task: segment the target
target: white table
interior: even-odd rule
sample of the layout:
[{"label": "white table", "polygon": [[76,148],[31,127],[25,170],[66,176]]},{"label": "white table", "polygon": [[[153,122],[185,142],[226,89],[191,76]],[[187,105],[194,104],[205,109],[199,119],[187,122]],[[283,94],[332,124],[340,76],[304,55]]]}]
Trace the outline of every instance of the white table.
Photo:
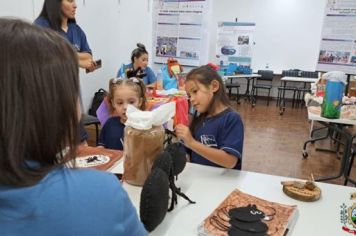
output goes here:
[{"label": "white table", "polygon": [[[343,202],[349,207],[353,203],[350,199],[350,193],[356,191],[355,188],[321,183],[316,184],[322,189],[322,197],[318,201],[310,203],[298,201],[288,197],[282,191],[281,181],[289,180],[288,178],[250,172],[224,169],[211,167],[188,163],[186,167],[179,177],[176,185],[190,198],[196,202],[196,204],[190,204],[182,198],[178,197],[178,204],[172,212],[168,212],[164,220],[150,235],[157,236],[165,235],[174,236],[183,236],[197,235],[197,226],[236,188],[244,192],[267,200],[285,204],[298,206],[299,215],[294,228],[290,235],[298,236],[319,235],[327,236],[343,235],[342,226],[340,222],[340,206]],[[123,186],[127,191],[134,205],[139,213],[139,204],[141,188],[124,183]],[[122,163],[111,171],[115,173],[122,173]]]},{"label": "white table", "polygon": [[[294,77],[286,76],[281,78],[281,81],[283,81],[283,87],[286,88],[287,84],[287,82],[300,82],[304,83],[304,88],[306,83],[315,83],[318,79],[319,78],[314,78],[298,77]],[[284,115],[283,114],[285,110],[285,89],[283,89],[282,97],[280,103],[280,115]]]},{"label": "white table", "polygon": [[[323,181],[327,180],[336,179],[344,176],[345,180],[344,184],[346,185],[348,181],[352,182],[352,183],[356,184],[355,181],[348,178],[348,168],[350,164],[349,162],[349,158],[351,154],[351,151],[353,140],[356,136],[349,133],[344,130],[344,125],[356,125],[356,121],[348,119],[331,119],[325,118],[320,116],[320,114],[316,114],[310,111],[310,108],[308,108],[308,119],[312,121],[312,122],[316,121],[328,129],[326,136],[313,138],[314,129],[311,133],[311,138],[304,143],[303,148],[303,158],[307,158],[308,156],[306,149],[308,143],[312,143],[316,141],[323,140],[332,137],[332,132],[337,132],[340,136],[345,138],[343,154],[341,158],[341,163],[339,172],[336,176],[324,177],[318,178],[318,180]],[[316,129],[320,130],[321,128]],[[331,150],[326,150],[329,151]]]},{"label": "white table", "polygon": [[251,84],[250,81],[260,77],[262,76],[259,74],[234,74],[236,75],[231,75],[223,76],[223,80],[225,81],[230,78],[231,84],[233,79],[246,79],[247,82],[246,89],[244,96],[246,97],[250,97],[251,96],[250,84]]}]

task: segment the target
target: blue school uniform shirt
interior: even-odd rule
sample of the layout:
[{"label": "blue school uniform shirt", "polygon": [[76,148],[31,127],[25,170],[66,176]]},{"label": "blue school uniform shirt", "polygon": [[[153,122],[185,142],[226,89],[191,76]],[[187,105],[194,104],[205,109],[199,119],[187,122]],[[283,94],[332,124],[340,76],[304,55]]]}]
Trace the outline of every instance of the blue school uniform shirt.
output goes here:
[{"label": "blue school uniform shirt", "polygon": [[124,131],[125,125],[121,123],[120,118],[118,117],[110,117],[105,123],[101,131],[99,139],[98,145],[103,146],[106,148],[110,149],[123,150],[123,146],[121,140],[123,141],[124,135]]},{"label": "blue school uniform shirt", "polygon": [[43,236],[52,235],[56,236],[71,235],[75,236],[78,235],[94,236],[101,235],[148,235],[139,219],[135,209],[132,204],[127,194],[116,177],[112,174],[90,169],[80,169],[58,168],[52,171],[37,184],[33,186],[17,188],[6,186],[0,184],[0,235],[5,236],[15,236],[30,235]]},{"label": "blue school uniform shirt", "polygon": [[[86,52],[92,54],[92,52],[87,41],[87,40],[86,36],[84,32],[76,23],[70,22],[68,24],[68,28],[67,32],[61,30],[58,32],[70,42],[77,52]],[[39,17],[33,22],[37,25],[41,26],[45,28],[50,28],[50,26],[48,20],[42,17]]]},{"label": "blue school uniform shirt", "polygon": [[[157,79],[156,76],[153,71],[150,67],[146,67],[143,71],[145,74],[146,72],[146,76],[142,78],[143,81],[145,85],[151,84],[155,82],[156,82]],[[131,62],[130,64],[126,65],[123,64],[119,70],[117,74],[117,78],[118,77],[126,78],[126,74],[125,74],[127,69],[133,68],[133,66]]]},{"label": "blue school uniform shirt", "polygon": [[[220,113],[216,115],[211,117],[207,117],[197,124],[195,131],[193,135],[194,139],[208,146],[213,148],[220,149],[232,155],[238,159],[238,161],[234,169],[241,169],[242,161],[242,157],[244,134],[244,129],[242,121],[240,115],[236,112],[229,108]],[[214,163],[201,156],[193,151],[191,151],[191,162],[206,165],[211,166],[222,167]]]}]

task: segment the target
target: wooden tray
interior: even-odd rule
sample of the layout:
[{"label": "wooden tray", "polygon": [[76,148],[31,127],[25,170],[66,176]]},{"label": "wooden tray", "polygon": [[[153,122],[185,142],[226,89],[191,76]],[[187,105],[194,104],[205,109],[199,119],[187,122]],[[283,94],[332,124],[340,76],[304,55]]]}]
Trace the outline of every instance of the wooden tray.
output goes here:
[{"label": "wooden tray", "polygon": [[315,201],[319,199],[321,195],[321,189],[318,187],[317,186],[312,190],[305,188],[298,188],[294,186],[290,185],[291,186],[283,186],[283,192],[290,197],[294,199],[302,201],[309,202]]}]

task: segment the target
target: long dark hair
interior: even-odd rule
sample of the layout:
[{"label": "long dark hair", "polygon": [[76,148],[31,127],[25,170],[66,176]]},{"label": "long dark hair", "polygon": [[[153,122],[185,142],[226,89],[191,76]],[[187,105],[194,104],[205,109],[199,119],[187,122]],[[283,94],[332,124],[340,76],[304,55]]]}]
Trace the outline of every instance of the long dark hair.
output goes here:
[{"label": "long dark hair", "polygon": [[[50,28],[56,31],[60,31],[61,29],[62,17],[61,4],[63,0],[45,0],[43,6],[42,10],[39,16],[44,18],[49,21]],[[68,19],[68,23],[72,22],[76,24],[76,20],[74,18],[72,19]]]},{"label": "long dark hair", "polygon": [[139,58],[141,55],[146,54],[148,55],[148,53],[144,45],[140,43],[137,43],[137,48],[132,51],[131,56],[131,62],[134,63],[134,58]]},{"label": "long dark hair", "polygon": [[226,93],[224,84],[219,74],[208,65],[204,65],[194,69],[189,72],[186,77],[186,81],[196,81],[207,87],[208,87],[214,79],[219,83],[219,88],[214,94],[211,100],[208,110],[204,113],[197,115],[197,113],[195,114],[191,123],[190,128],[191,132],[193,133],[197,124],[209,114],[213,112],[216,107],[217,101],[221,103],[226,106],[231,107],[229,99]]},{"label": "long dark hair", "polygon": [[[75,157],[75,148],[78,138],[78,115],[77,108],[79,93],[78,64],[76,54],[68,42],[52,30],[46,29],[18,20],[0,18],[0,86],[2,90],[0,96],[0,184],[15,186],[30,186],[36,184],[50,171]],[[67,150],[66,155],[63,150]]]}]

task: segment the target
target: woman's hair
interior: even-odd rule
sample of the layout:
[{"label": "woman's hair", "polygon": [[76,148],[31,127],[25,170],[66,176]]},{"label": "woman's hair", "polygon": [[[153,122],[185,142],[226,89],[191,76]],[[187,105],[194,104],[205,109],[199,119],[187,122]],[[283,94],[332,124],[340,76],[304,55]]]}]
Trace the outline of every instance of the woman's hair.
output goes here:
[{"label": "woman's hair", "polygon": [[213,80],[216,80],[219,84],[219,88],[214,94],[210,103],[209,108],[205,113],[199,115],[199,117],[194,117],[194,118],[190,126],[190,131],[194,132],[195,127],[200,121],[200,120],[204,118],[209,114],[213,112],[216,106],[217,102],[219,102],[226,106],[230,107],[231,105],[228,97],[225,90],[224,84],[219,74],[213,69],[208,65],[204,65],[194,69],[189,72],[186,77],[186,82],[189,81],[195,81],[207,87],[210,85]]},{"label": "woman's hair", "polygon": [[[43,7],[39,16],[44,18],[49,21],[50,28],[56,31],[61,31],[62,15],[61,5],[63,0],[45,0],[43,6]],[[77,22],[76,21],[73,17],[73,19],[68,19],[68,23],[72,22],[73,23]]]},{"label": "woman's hair", "polygon": [[146,95],[145,97],[146,90],[145,86],[142,80],[138,78],[134,77],[133,77],[126,79],[120,78],[116,78],[110,79],[109,84],[109,88],[108,101],[110,105],[111,112],[115,111],[114,110],[113,101],[114,97],[114,93],[117,88],[121,86],[125,86],[130,87],[135,91],[138,97],[138,98],[142,99],[142,102],[140,107],[138,108],[141,110],[145,110],[146,102]]},{"label": "woman's hair", "polygon": [[137,48],[132,51],[131,56],[131,62],[134,63],[134,58],[138,58],[142,56],[144,54],[148,54],[148,53],[144,45],[140,43],[137,43]]},{"label": "woman's hair", "polygon": [[[30,186],[36,184],[53,169],[75,157],[75,148],[78,138],[78,123],[79,119],[77,109],[79,93],[78,66],[77,56],[68,42],[52,30],[47,30],[20,20],[0,18],[0,86],[2,90],[0,97],[0,184],[15,186]],[[65,150],[69,151],[64,155]]]}]

